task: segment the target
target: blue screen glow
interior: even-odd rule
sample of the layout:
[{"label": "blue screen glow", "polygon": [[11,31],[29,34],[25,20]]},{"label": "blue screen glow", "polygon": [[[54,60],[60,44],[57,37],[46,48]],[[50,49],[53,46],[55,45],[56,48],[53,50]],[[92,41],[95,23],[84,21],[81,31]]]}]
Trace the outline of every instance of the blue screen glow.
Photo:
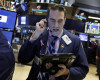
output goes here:
[{"label": "blue screen glow", "polygon": [[17,13],[15,12],[10,11],[6,10],[0,10],[0,27],[3,28],[14,29],[15,26]]},{"label": "blue screen glow", "polygon": [[88,34],[80,33],[79,36],[80,40],[83,41],[88,41]]}]

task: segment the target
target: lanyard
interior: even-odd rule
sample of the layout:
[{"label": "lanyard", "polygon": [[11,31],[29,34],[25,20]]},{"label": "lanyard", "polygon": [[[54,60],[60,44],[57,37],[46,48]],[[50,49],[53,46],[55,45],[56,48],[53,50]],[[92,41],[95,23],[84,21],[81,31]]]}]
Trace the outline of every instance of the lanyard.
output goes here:
[{"label": "lanyard", "polygon": [[[49,39],[49,43],[48,54],[51,54],[49,48],[52,50],[55,50],[53,51],[57,52],[55,48],[55,44],[54,47],[52,45]],[[61,39],[59,39],[59,44],[60,46]],[[57,41],[57,40],[56,39],[56,41]]]}]

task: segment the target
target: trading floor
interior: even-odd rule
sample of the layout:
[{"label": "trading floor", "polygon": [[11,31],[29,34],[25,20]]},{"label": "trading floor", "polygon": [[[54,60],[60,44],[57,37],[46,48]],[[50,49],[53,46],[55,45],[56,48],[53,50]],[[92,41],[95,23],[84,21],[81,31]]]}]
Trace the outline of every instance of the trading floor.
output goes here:
[{"label": "trading floor", "polygon": [[[31,69],[31,66],[22,65],[17,63],[16,62],[15,70],[13,78],[13,80],[26,80],[27,77],[30,69]],[[96,74],[96,65],[90,64],[89,65],[89,72],[84,80],[99,80],[98,76]]]},{"label": "trading floor", "polygon": [[[100,0],[0,0],[0,52],[0,71],[5,71],[1,73],[0,74],[0,80],[6,80],[11,79],[13,70],[14,63],[16,62],[14,71],[13,78],[12,80],[26,80],[30,71],[31,67],[32,66],[29,66],[32,61],[27,65],[22,65],[21,62],[24,64],[31,60],[33,60],[36,58],[36,63],[39,56],[41,54],[53,54],[58,56],[57,53],[66,53],[70,55],[69,53],[72,53],[71,58],[73,60],[69,60],[71,56],[68,56],[67,63],[69,63],[67,67],[70,67],[71,63],[75,60],[76,60],[73,66],[78,70],[73,69],[71,70],[73,74],[70,76],[75,79],[80,77],[81,79],[81,75],[75,76],[72,75],[75,74],[79,74],[79,72],[83,72],[83,76],[88,71],[88,67],[87,63],[88,60],[89,66],[89,71],[84,80],[100,80],[100,75],[98,76],[96,71],[98,68],[98,74],[100,74],[100,22]],[[59,64],[59,63],[63,64],[63,60],[59,58],[53,60],[58,60],[60,60],[56,63]],[[52,58],[52,61],[47,61],[47,59],[44,60],[43,63],[53,62]],[[41,78],[41,74],[40,73],[39,78],[40,79]],[[25,48],[24,45],[22,46],[23,43],[25,43]],[[96,65],[96,60],[98,65],[97,67]],[[4,74],[1,74],[5,72],[8,72],[3,75]],[[82,47],[84,49],[84,53],[82,49]],[[81,42],[83,44],[80,44],[80,40]],[[45,74],[42,74],[42,78],[43,76]],[[86,57],[83,55],[86,54]],[[54,61],[55,66],[56,62]],[[33,74],[32,72],[32,76],[33,78]],[[68,33],[71,32],[72,34]],[[9,62],[10,66],[8,64]],[[49,65],[52,66],[52,64]],[[54,72],[53,69],[52,72]],[[14,57],[13,55],[14,52]],[[62,56],[65,57],[67,56]],[[15,61],[14,59],[15,56]],[[62,58],[65,59],[67,58]],[[61,79],[63,78],[62,76]],[[2,79],[5,78],[7,79]],[[34,59],[33,58],[34,55]],[[86,60],[87,57],[87,61]]]}]

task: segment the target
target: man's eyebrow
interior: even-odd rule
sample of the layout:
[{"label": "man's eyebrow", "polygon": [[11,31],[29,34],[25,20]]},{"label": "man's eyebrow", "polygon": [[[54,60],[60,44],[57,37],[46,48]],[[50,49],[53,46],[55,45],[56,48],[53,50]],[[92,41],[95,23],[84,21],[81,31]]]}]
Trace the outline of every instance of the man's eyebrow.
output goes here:
[{"label": "man's eyebrow", "polygon": [[[59,19],[58,21],[63,21],[63,19]],[[50,18],[50,20],[54,20],[56,19]]]},{"label": "man's eyebrow", "polygon": [[63,21],[63,19],[59,19],[59,21]]},{"label": "man's eyebrow", "polygon": [[56,19],[50,18],[50,20],[54,20]]}]

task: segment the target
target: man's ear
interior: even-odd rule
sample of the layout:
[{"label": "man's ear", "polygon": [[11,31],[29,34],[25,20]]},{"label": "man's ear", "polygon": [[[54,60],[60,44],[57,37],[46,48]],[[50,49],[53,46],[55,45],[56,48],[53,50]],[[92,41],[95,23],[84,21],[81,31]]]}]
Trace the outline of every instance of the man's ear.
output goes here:
[{"label": "man's ear", "polygon": [[66,17],[64,20],[66,21]]}]

